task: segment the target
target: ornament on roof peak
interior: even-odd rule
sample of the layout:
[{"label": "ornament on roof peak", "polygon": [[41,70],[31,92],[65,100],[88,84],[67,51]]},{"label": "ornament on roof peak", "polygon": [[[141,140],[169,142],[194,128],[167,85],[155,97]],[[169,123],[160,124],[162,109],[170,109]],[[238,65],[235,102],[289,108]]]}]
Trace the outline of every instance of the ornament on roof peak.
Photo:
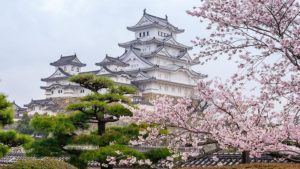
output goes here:
[{"label": "ornament on roof peak", "polygon": [[146,13],[146,7],[143,11],[144,16]]}]

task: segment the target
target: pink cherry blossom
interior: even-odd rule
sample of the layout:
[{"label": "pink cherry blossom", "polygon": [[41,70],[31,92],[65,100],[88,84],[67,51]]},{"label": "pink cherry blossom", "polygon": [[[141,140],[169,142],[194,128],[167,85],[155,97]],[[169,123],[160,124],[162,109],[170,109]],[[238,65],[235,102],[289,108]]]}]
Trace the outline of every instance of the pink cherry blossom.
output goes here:
[{"label": "pink cherry blossom", "polygon": [[[228,60],[233,60],[237,63],[238,71],[234,74],[225,83],[209,78],[199,81],[196,90],[200,104],[195,108],[192,100],[185,98],[174,99],[165,97],[159,98],[153,102],[154,109],[141,108],[135,112],[134,119],[141,123],[158,124],[158,127],[150,129],[145,136],[145,131],[141,132],[140,140],[135,140],[135,144],[165,144],[170,148],[175,150],[181,147],[192,147],[190,154],[196,154],[203,144],[215,142],[221,149],[234,148],[240,151],[249,151],[252,156],[259,156],[263,153],[279,152],[288,158],[300,155],[300,127],[299,123],[300,103],[300,40],[299,36],[300,30],[300,4],[295,0],[203,0],[199,6],[187,12],[191,15],[209,22],[207,28],[211,31],[211,35],[207,38],[196,37],[192,42],[200,48],[199,56],[202,63],[218,59],[220,57],[228,57]],[[160,134],[159,130],[169,128],[170,134]]]}]

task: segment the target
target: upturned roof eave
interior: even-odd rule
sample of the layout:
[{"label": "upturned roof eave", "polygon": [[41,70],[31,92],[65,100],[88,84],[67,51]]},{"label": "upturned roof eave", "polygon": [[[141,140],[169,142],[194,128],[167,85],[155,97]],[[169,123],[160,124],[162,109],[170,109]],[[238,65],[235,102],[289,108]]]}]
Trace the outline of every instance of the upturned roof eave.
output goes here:
[{"label": "upturned roof eave", "polygon": [[49,64],[52,66],[60,66],[71,65],[81,67],[85,67],[86,65],[86,64],[74,62],[64,63],[59,63],[53,62]]},{"label": "upturned roof eave", "polygon": [[178,34],[178,33],[182,33],[186,30],[177,28],[170,26],[166,26],[155,23],[150,23],[152,24],[143,25],[139,25],[129,26],[128,25],[127,30],[135,32],[136,31],[137,31],[153,27],[161,28],[170,29],[170,31],[171,31]]}]

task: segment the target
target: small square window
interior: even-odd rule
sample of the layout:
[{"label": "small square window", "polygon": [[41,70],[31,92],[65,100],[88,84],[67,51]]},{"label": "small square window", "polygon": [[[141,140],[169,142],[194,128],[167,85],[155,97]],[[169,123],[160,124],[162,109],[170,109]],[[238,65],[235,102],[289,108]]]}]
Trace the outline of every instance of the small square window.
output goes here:
[{"label": "small square window", "polygon": [[147,31],[147,36],[149,36],[149,31]]}]

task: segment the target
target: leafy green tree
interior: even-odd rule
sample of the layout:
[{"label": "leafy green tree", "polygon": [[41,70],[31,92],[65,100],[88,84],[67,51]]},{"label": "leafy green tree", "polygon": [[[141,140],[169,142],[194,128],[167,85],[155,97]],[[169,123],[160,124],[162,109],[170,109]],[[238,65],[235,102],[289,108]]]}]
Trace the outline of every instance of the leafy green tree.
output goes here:
[{"label": "leafy green tree", "polygon": [[[111,80],[105,77],[100,77],[90,74],[80,74],[73,77],[69,80],[92,91],[92,93],[80,99],[78,102],[70,104],[66,109],[73,113],[63,114],[58,114],[57,116],[41,115],[37,115],[32,118],[30,124],[36,132],[45,134],[47,137],[37,140],[30,144],[26,145],[28,155],[37,156],[37,157],[50,156],[54,157],[65,156],[71,157],[70,162],[71,163],[79,168],[85,168],[87,164],[87,153],[94,153],[99,154],[99,151],[110,151],[111,155],[117,149],[135,154],[140,154],[137,150],[132,150],[125,146],[131,139],[139,137],[139,126],[135,125],[130,125],[126,127],[110,127],[106,130],[106,123],[118,121],[121,116],[131,116],[132,112],[126,106],[132,106],[131,100],[125,95],[135,93],[136,89],[130,86],[118,85]],[[75,149],[67,148],[71,145],[75,145],[83,147],[87,145],[93,145],[100,148],[99,150],[91,151],[83,149]],[[83,134],[80,130],[88,129],[90,123],[95,123],[98,127],[98,131],[92,131],[88,134]],[[113,142],[120,145],[111,146],[109,145]]]},{"label": "leafy green tree", "polygon": [[5,96],[1,94],[0,95],[0,125],[1,125],[0,127],[3,127],[5,125],[14,123],[13,122],[13,108],[11,103],[7,101],[6,96]]},{"label": "leafy green tree", "polygon": [[[32,139],[30,136],[22,134],[20,134],[13,130],[6,131],[0,130],[0,157],[4,156],[9,150],[10,147],[14,147],[23,145],[28,143],[32,141]],[[7,101],[6,97],[4,95],[0,94],[0,127],[2,127],[5,125],[14,123],[13,122],[13,108],[11,103]]]},{"label": "leafy green tree", "polygon": [[86,96],[82,98],[79,102],[72,104],[68,106],[68,110],[74,111],[78,111],[83,114],[85,118],[84,122],[93,123],[97,124],[98,128],[98,135],[104,135],[105,131],[106,124],[110,122],[115,122],[119,120],[120,116],[132,116],[132,112],[123,104],[131,105],[131,100],[125,95],[130,94],[134,94],[136,91],[136,89],[130,86],[120,85],[116,85],[113,81],[106,77],[97,76],[93,74],[80,74],[70,78],[70,81],[78,84],[83,87],[92,91],[92,94]]},{"label": "leafy green tree", "polygon": [[30,122],[31,118],[29,117],[27,113],[24,113],[24,114],[21,120],[16,123],[18,123],[16,129],[17,132],[24,134],[28,134],[30,135],[34,133],[34,129],[30,126]]},{"label": "leafy green tree", "polygon": [[[87,145],[92,145],[99,146],[101,150],[100,155],[104,151],[109,154],[114,155],[115,149],[122,149],[122,152],[126,150],[126,155],[130,155],[127,153],[128,147],[124,146],[131,140],[138,137],[140,128],[140,126],[132,124],[128,126],[122,127],[109,127],[103,135],[99,135],[93,132],[89,134],[81,134],[76,132],[79,128],[77,124],[82,121],[80,119],[81,112],[76,112],[69,114],[61,114],[56,116],[42,115],[38,115],[33,117],[30,123],[35,130],[35,131],[48,134],[48,138],[43,138],[35,141],[31,144],[28,144],[26,147],[28,155],[32,156],[43,157],[48,156],[55,157],[66,156],[71,157],[70,163],[80,168],[86,168],[87,162],[93,159],[87,157],[87,154],[92,154],[100,151],[96,150],[93,151],[70,149],[67,148],[68,145],[78,145],[83,147]],[[96,158],[92,160],[100,161],[99,162],[103,160],[103,158]],[[133,150],[129,152],[139,154],[139,151]],[[114,142],[116,145],[111,147],[110,143]],[[86,154],[86,155],[81,156],[81,154]]]}]

